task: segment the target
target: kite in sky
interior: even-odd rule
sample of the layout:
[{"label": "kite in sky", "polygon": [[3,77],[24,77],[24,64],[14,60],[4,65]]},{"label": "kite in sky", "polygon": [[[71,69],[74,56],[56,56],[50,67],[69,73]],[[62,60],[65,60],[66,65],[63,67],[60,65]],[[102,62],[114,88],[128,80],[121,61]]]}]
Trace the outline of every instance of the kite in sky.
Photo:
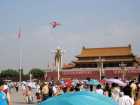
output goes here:
[{"label": "kite in sky", "polygon": [[57,26],[62,25],[60,23],[56,21],[53,21],[49,24],[51,24],[52,28],[56,28]]}]

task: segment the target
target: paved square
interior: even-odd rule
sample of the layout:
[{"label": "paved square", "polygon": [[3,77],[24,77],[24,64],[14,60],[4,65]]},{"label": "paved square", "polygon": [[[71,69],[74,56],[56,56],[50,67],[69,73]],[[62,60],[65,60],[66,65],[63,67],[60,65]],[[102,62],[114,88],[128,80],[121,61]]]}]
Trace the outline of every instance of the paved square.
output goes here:
[{"label": "paved square", "polygon": [[35,98],[34,96],[34,103],[32,104],[28,104],[26,103],[22,94],[21,90],[18,91],[20,92],[16,92],[15,89],[12,89],[11,94],[12,101],[12,105],[37,105]]}]

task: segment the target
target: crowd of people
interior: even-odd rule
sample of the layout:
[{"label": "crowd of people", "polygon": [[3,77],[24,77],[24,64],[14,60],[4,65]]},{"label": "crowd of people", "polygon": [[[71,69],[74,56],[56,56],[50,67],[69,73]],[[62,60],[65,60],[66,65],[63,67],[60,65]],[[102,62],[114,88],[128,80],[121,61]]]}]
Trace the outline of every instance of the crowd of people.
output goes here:
[{"label": "crowd of people", "polygon": [[22,87],[23,94],[27,100],[26,102],[28,103],[29,100],[29,103],[32,102],[34,96],[35,96],[38,103],[42,102],[42,101],[46,100],[51,97],[61,95],[67,92],[88,91],[89,91],[104,95],[108,97],[110,97],[120,105],[139,105],[140,103],[136,100],[140,100],[140,85],[138,81],[134,80],[127,81],[127,84],[124,86],[119,86],[118,84],[114,83],[109,83],[105,80],[99,81],[99,84],[93,85],[95,84],[90,84],[90,79],[84,80],[73,80],[69,79],[71,80],[52,81],[37,82],[33,85],[34,84],[29,84],[27,85],[23,84]]},{"label": "crowd of people", "polygon": [[88,91],[104,95],[107,97],[110,97],[120,105],[140,105],[140,85],[139,81],[133,80],[127,81],[127,84],[124,86],[119,86],[118,84],[114,83],[109,83],[104,79],[98,82],[100,83],[96,84],[90,84],[90,79],[84,80],[74,80],[70,79],[68,80],[52,81],[54,80],[48,81],[27,82],[17,83],[19,82],[5,84],[4,81],[0,80],[0,105],[12,105],[11,99],[10,96],[10,91],[13,87],[18,92],[20,87],[20,91],[21,89],[25,102],[28,104],[30,104],[34,102],[34,100],[37,100],[37,103],[41,103],[41,102],[46,100],[54,96],[58,96],[63,94],[67,92],[87,91]]}]

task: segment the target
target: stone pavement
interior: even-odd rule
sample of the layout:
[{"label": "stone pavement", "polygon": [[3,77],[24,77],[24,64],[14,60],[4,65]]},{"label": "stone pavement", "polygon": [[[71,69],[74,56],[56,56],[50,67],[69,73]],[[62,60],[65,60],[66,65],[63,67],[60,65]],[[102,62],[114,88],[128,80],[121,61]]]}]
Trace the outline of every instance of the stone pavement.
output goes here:
[{"label": "stone pavement", "polygon": [[35,98],[34,99],[34,103],[32,104],[28,104],[26,103],[22,94],[21,90],[19,90],[19,93],[18,91],[17,93],[15,89],[12,89],[11,94],[12,101],[12,105],[37,105]]}]

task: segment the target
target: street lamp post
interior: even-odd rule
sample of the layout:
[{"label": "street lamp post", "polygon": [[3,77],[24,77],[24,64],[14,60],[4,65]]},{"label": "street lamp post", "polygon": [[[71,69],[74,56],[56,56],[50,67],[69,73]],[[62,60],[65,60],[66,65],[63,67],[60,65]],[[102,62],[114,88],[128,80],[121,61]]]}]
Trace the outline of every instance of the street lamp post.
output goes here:
[{"label": "street lamp post", "polygon": [[101,81],[102,77],[103,75],[104,77],[105,72],[104,74],[104,70],[103,66],[104,58],[103,60],[100,56],[98,60],[99,70],[99,77]]},{"label": "street lamp post", "polygon": [[124,64],[124,62],[120,62],[122,63],[118,65],[121,67],[122,75],[122,80],[125,80],[125,74],[126,70],[125,69],[127,68],[125,68],[127,64]]},{"label": "street lamp post", "polygon": [[102,76],[105,76],[104,65],[104,61],[106,60],[102,59],[101,60],[101,70]]},{"label": "street lamp post", "polygon": [[32,82],[32,74],[31,71],[29,77],[30,75],[30,82]]},{"label": "street lamp post", "polygon": [[57,48],[55,54],[55,62],[57,69],[57,77],[59,81],[60,79],[60,71],[62,64],[62,49],[61,48]]}]

